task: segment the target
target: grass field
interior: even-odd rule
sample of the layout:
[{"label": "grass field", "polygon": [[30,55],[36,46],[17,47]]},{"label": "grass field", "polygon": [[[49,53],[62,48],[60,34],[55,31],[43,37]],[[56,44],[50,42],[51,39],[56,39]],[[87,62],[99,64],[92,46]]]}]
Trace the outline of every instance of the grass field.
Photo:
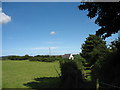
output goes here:
[{"label": "grass field", "polygon": [[42,88],[46,87],[44,88],[50,87],[50,88],[54,87],[53,88],[58,86],[59,84],[59,80],[58,75],[55,69],[55,67],[57,68],[58,72],[60,72],[59,63],[57,62],[45,62],[29,61],[16,61],[6,60],[8,61],[3,61],[2,64],[2,82],[3,88]]},{"label": "grass field", "polygon": [[0,57],[0,90],[2,87],[2,62]]}]

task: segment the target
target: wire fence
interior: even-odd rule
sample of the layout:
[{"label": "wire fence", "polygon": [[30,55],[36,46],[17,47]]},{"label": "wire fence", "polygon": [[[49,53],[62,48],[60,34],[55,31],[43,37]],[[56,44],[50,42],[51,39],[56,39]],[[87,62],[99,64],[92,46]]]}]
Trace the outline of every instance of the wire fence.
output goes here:
[{"label": "wire fence", "polygon": [[108,86],[108,87],[120,89],[120,86],[117,86],[106,83],[102,82],[97,79],[97,82],[96,86],[100,86],[95,88],[97,88],[101,87],[102,88],[106,88],[100,85],[103,85]]},{"label": "wire fence", "polygon": [[116,86],[109,84],[101,82],[98,83],[111,87],[120,89],[120,87],[118,86]]}]

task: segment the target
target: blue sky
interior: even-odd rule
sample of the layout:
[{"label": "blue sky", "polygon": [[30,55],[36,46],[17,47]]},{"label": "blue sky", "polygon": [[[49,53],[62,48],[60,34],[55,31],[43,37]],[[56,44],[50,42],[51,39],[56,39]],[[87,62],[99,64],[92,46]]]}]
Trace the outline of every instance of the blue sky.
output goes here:
[{"label": "blue sky", "polygon": [[[94,19],[90,19],[86,16],[87,12],[88,11],[80,11],[77,6],[81,3],[73,2],[68,2],[64,3],[56,2],[52,3],[48,2],[42,3],[44,2],[36,2],[38,3],[33,2],[29,3],[30,2],[21,2],[15,3],[11,2],[7,3],[4,2],[2,5],[2,11],[6,14],[11,17],[11,21],[7,23],[2,25],[2,50],[3,48],[2,54],[5,55],[23,55],[27,54],[32,55],[44,55],[49,54],[49,48],[51,48],[51,53],[52,55],[61,54],[72,53],[76,53],[80,52],[81,45],[89,35],[90,34],[95,34],[96,30],[100,28],[98,26],[94,24]],[[111,37],[107,39],[106,38],[107,42],[109,42],[118,36],[116,34]]]}]

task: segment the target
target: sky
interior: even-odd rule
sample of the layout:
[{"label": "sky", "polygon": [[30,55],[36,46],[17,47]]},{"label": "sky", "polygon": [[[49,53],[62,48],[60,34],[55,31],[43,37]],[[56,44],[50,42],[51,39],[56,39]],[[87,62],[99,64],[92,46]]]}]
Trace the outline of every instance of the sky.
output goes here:
[{"label": "sky", "polygon": [[[0,20],[0,24],[2,24],[2,54],[3,56],[10,55],[26,55],[26,54],[34,56],[37,55],[50,55],[48,54],[54,55],[58,55],[72,53],[72,54],[79,53],[81,50],[81,46],[89,35],[90,34],[95,34],[96,30],[100,29],[99,28],[95,23],[94,25],[94,19],[90,19],[86,16],[88,12],[86,11],[80,11],[77,7],[81,4],[78,2],[28,2],[3,2],[2,4],[2,8],[0,9],[0,13],[2,13],[2,20]],[[111,42],[110,41],[115,39],[118,35],[116,34],[106,39],[107,43]]]}]

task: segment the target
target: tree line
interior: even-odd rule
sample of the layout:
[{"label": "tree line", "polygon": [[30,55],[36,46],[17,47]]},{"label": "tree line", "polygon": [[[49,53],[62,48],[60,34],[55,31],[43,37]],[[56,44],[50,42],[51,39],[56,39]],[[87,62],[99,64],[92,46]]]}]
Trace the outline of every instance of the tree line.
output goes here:
[{"label": "tree line", "polygon": [[60,60],[62,57],[60,56],[55,56],[43,55],[29,56],[30,55],[20,56],[13,55],[11,56],[6,56],[2,57],[2,60],[23,60],[36,61],[47,62],[51,62]]},{"label": "tree line", "polygon": [[[120,52],[120,36],[117,36],[119,37],[115,39],[117,40],[112,41],[110,45],[106,45],[106,43],[105,39],[108,37],[112,36],[112,34],[118,33],[118,32],[120,29],[120,12],[119,8],[120,6],[120,2],[113,2],[115,3],[110,2],[106,3],[107,2],[102,3],[98,2],[84,2],[83,4],[82,2],[80,6],[79,4],[79,9],[82,10],[87,10],[88,12],[87,16],[91,19],[92,18],[96,18],[95,20],[95,24],[97,24],[100,28],[96,31],[96,35],[88,35],[90,36],[86,38],[86,40],[82,46],[82,49],[81,56],[86,59],[86,63],[87,61],[91,67],[92,73],[92,79],[93,83],[97,78],[101,82],[107,83],[114,86],[119,86],[120,84],[120,70],[119,72],[120,64],[119,60]],[[101,85],[101,89],[103,87],[107,89],[109,89],[112,87],[106,86]]]}]

